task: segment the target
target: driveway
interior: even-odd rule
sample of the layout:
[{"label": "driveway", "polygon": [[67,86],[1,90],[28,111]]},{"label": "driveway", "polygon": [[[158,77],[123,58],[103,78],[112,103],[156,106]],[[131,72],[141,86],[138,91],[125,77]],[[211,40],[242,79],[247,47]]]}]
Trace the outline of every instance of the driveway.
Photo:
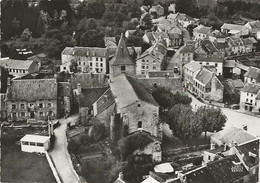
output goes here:
[{"label": "driveway", "polygon": [[54,130],[55,136],[55,142],[53,150],[49,153],[52,159],[58,173],[63,183],[78,183],[80,182],[78,176],[75,171],[73,167],[71,159],[67,149],[67,145],[68,145],[67,141],[66,132],[67,126],[67,122],[69,122],[76,119],[76,118],[77,117],[73,116],[66,119],[59,119],[61,125]]},{"label": "driveway", "polygon": [[[242,113],[238,111],[232,110],[228,108],[222,108],[223,113],[227,116],[227,118],[226,127],[231,126],[242,128],[243,125],[247,125],[247,131],[252,135],[260,137],[260,118]],[[191,97],[192,97],[192,102],[191,104],[194,109],[195,109],[200,106],[205,105],[206,105],[198,100],[193,96],[191,94],[187,94]]]}]

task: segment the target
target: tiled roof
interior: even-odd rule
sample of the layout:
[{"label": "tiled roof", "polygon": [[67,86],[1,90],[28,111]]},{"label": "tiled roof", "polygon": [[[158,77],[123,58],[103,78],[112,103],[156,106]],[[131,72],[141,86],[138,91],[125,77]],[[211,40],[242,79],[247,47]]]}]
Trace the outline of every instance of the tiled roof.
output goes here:
[{"label": "tiled roof", "polygon": [[82,94],[79,94],[79,106],[82,107],[91,107],[92,104],[98,99],[102,96],[109,87],[104,87],[106,88],[96,88],[82,89]]},{"label": "tiled roof", "polygon": [[200,26],[196,27],[195,30],[199,33],[206,34],[211,31],[212,27]]},{"label": "tiled roof", "polygon": [[194,45],[184,45],[182,48],[181,47],[179,52],[182,53],[194,53],[195,49]]},{"label": "tiled roof", "polygon": [[[236,147],[240,154],[245,156],[243,158],[243,159],[246,165],[250,167],[252,167],[258,164],[259,160],[259,139],[254,139],[256,140],[252,140],[239,145]],[[257,155],[258,159],[258,161],[257,162],[257,158],[255,158],[251,157],[249,153],[253,153],[253,154]]]},{"label": "tiled roof", "polygon": [[239,30],[243,29],[244,26],[242,25],[232,24],[224,23],[221,27],[221,29],[236,30],[241,31]]},{"label": "tiled roof", "polygon": [[122,33],[121,35],[116,52],[114,56],[111,60],[110,63],[112,65],[134,65],[135,63],[134,61],[130,56],[127,48],[126,45],[125,41],[124,36]]},{"label": "tiled roof", "polygon": [[26,101],[47,100],[57,100],[57,89],[58,91],[57,83],[55,79],[30,79],[26,80],[14,80],[12,81],[10,89],[7,94],[8,100],[15,101]]},{"label": "tiled roof", "polygon": [[71,75],[71,81],[72,89],[76,89],[79,82],[81,85],[82,89],[93,88],[99,88],[108,86],[108,80],[105,74],[100,74],[82,73],[75,73]]},{"label": "tiled roof", "polygon": [[202,66],[200,66],[202,65],[197,62],[196,62],[193,61],[189,63],[184,65],[184,67],[193,72],[197,70],[201,69]]},{"label": "tiled roof", "polygon": [[249,93],[258,94],[258,93],[260,90],[260,85],[258,84],[248,83],[247,82],[241,91]]},{"label": "tiled roof", "polygon": [[157,42],[157,43],[149,48],[142,54],[140,56],[138,59],[143,57],[147,55],[150,55],[156,58],[160,61],[162,61],[167,52],[167,48],[162,44]]},{"label": "tiled roof", "polygon": [[233,170],[232,167],[233,167],[237,164],[234,163],[238,163],[240,162],[239,158],[235,155],[233,155],[211,162],[210,161],[207,165],[207,168],[214,178],[218,183],[230,183],[240,178],[241,178],[249,173],[243,165],[242,163],[240,164],[242,167],[242,171],[231,171]]},{"label": "tiled roof", "polygon": [[215,46],[211,41],[207,40],[202,40],[201,45],[202,43],[202,46],[205,50],[207,53],[211,53],[211,54],[215,52],[218,52],[217,48]]},{"label": "tiled roof", "polygon": [[216,139],[222,142],[223,143],[229,144],[233,142],[239,144],[255,139],[255,137],[250,134],[242,129],[231,126],[226,128],[225,129],[218,132],[214,134],[213,134],[211,138]]},{"label": "tiled roof", "polygon": [[62,54],[67,55],[69,55],[84,56],[89,57],[107,57],[107,50],[106,48],[92,47],[67,47],[63,50]]},{"label": "tiled roof", "polygon": [[202,167],[195,170],[196,171],[191,171],[185,174],[186,176],[187,183],[188,182],[197,183],[220,183],[216,181],[210,172],[207,168],[208,167]]},{"label": "tiled roof", "polygon": [[255,79],[259,79],[260,82],[260,69],[259,68],[251,67],[250,67],[248,71],[245,73],[244,77],[247,77]]},{"label": "tiled roof", "polygon": [[211,55],[199,54],[195,54],[194,59],[195,61],[204,62],[211,62],[224,63],[224,58],[222,56],[218,55]]},{"label": "tiled roof", "polygon": [[30,66],[31,66],[34,61],[30,60],[22,60],[6,59],[0,59],[0,66],[5,67],[3,68],[14,69],[19,69],[28,70]]},{"label": "tiled roof", "polygon": [[115,101],[115,99],[110,88],[106,90],[100,98],[98,98],[96,102],[97,102],[97,114],[101,113],[103,111],[113,104]]},{"label": "tiled roof", "polygon": [[205,68],[202,68],[200,72],[197,74],[195,78],[206,86],[209,84],[214,74],[214,73]]}]

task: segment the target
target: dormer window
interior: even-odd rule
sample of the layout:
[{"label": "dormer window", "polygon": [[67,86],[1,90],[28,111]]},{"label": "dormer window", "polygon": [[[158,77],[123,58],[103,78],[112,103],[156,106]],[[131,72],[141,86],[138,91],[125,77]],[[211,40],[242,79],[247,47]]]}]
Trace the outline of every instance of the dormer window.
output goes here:
[{"label": "dormer window", "polygon": [[141,107],[140,103],[139,105],[138,103],[138,107]]},{"label": "dormer window", "polygon": [[141,129],[142,127],[142,121],[138,121],[138,129]]},{"label": "dormer window", "polygon": [[125,66],[121,66],[121,72],[125,72],[126,69]]}]

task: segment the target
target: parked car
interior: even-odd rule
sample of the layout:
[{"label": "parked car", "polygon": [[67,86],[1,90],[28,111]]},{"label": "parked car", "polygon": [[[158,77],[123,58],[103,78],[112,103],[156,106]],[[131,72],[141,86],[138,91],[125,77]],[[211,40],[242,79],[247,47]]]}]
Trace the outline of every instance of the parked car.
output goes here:
[{"label": "parked car", "polygon": [[240,109],[240,105],[238,104],[234,104],[229,107],[233,110],[237,110]]}]

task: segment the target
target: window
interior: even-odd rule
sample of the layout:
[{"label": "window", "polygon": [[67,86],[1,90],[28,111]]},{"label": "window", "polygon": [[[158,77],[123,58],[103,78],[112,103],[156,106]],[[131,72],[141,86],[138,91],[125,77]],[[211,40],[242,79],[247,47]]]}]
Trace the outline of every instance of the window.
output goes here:
[{"label": "window", "polygon": [[251,94],[251,97],[253,97],[253,94]]},{"label": "window", "polygon": [[26,105],[22,104],[20,105],[21,109],[24,109],[26,107],[24,106]]},{"label": "window", "polygon": [[43,108],[43,104],[41,103],[39,103],[39,108]]},{"label": "window", "polygon": [[121,66],[121,72],[125,72],[126,69],[125,66]]},{"label": "window", "polygon": [[248,99],[246,99],[246,102],[248,102]]},{"label": "window", "polygon": [[215,63],[215,67],[219,66],[218,65],[218,63]]},{"label": "window", "polygon": [[250,104],[251,103],[254,101],[250,100]]},{"label": "window", "polygon": [[100,61],[103,61],[103,58],[100,58]]},{"label": "window", "polygon": [[154,59],[153,64],[156,64],[156,61]]},{"label": "window", "polygon": [[142,128],[142,121],[139,121],[138,124],[138,128]]},{"label": "window", "polygon": [[142,62],[145,62],[145,60],[142,60]]},{"label": "window", "polygon": [[103,67],[103,63],[100,63],[100,67]]},{"label": "window", "polygon": [[98,63],[96,63],[96,67],[98,67]]},{"label": "window", "polygon": [[31,147],[32,146],[36,146],[36,143],[34,142],[30,142]]},{"label": "window", "polygon": [[247,96],[249,96],[249,93],[247,93]]},{"label": "window", "polygon": [[149,69],[149,66],[146,66],[146,69]]},{"label": "window", "polygon": [[12,109],[16,109],[16,105],[14,104],[12,104]]},{"label": "window", "polygon": [[23,70],[23,73],[25,73],[25,70]]},{"label": "window", "polygon": [[85,66],[85,62],[83,62],[84,67]]},{"label": "window", "polygon": [[139,105],[138,103],[138,107],[141,107],[140,103]]},{"label": "window", "polygon": [[23,145],[29,145],[29,143],[27,142],[22,142]]},{"label": "window", "polygon": [[211,158],[212,157],[208,156],[208,160],[211,160]]},{"label": "window", "polygon": [[143,64],[142,69],[145,69],[145,66]]},{"label": "window", "polygon": [[91,65],[89,66],[92,66],[92,62],[88,63]]},{"label": "window", "polygon": [[37,143],[37,146],[43,147],[43,143]]},{"label": "window", "polygon": [[43,116],[43,112],[39,112],[39,115],[42,116]]},{"label": "window", "polygon": [[79,65],[81,65],[81,62],[78,62]]},{"label": "window", "polygon": [[51,107],[53,105],[50,103],[48,103],[48,107]]},{"label": "window", "polygon": [[13,118],[17,117],[16,113],[14,113],[16,112],[12,113],[12,116]]},{"label": "window", "polygon": [[16,73],[18,73],[18,69],[16,69]]},{"label": "window", "polygon": [[96,58],[96,61],[98,61],[98,58]]},{"label": "window", "polygon": [[153,66],[153,70],[156,70],[156,68],[157,67]]},{"label": "window", "polygon": [[21,117],[25,117],[25,112],[21,112]]},{"label": "window", "polygon": [[207,65],[209,65],[208,61],[206,64]]},{"label": "window", "polygon": [[63,67],[63,70],[66,70],[66,67]]}]

